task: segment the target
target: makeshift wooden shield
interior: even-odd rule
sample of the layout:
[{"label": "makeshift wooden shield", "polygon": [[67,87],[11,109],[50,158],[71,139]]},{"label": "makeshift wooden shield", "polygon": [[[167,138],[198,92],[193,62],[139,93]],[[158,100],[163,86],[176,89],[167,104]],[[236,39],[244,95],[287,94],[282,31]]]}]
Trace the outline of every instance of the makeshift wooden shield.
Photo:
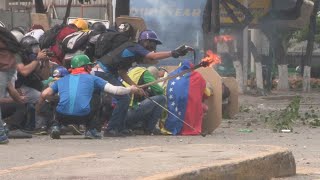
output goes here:
[{"label": "makeshift wooden shield", "polygon": [[147,29],[147,27],[145,23],[144,19],[143,19],[139,17],[123,16],[121,16],[116,18],[116,25],[118,25],[125,22],[129,23],[133,28],[134,29],[134,33],[136,37],[136,41],[138,39],[140,32],[141,32]]},{"label": "makeshift wooden shield", "polygon": [[[196,70],[196,71],[200,73],[206,81],[212,85],[213,89],[213,95],[208,98],[205,102],[206,103],[208,107],[208,111],[206,117],[205,115],[203,121],[202,126],[202,132],[205,133],[211,133],[217,128],[218,128],[221,123],[222,119],[222,82],[221,78],[217,72],[212,68],[200,68]],[[177,66],[166,66],[165,68],[168,72],[172,72],[173,70],[177,69]]]},{"label": "makeshift wooden shield", "polygon": [[236,79],[233,77],[224,77],[223,79],[222,77],[222,82],[228,87],[230,91],[230,95],[228,99],[228,103],[225,106],[224,113],[230,118],[234,118],[234,117],[239,111],[239,103],[238,98],[239,94],[238,89],[238,85]]},{"label": "makeshift wooden shield", "polygon": [[31,13],[31,23],[33,24],[37,24],[42,25],[45,31],[49,30],[50,28],[49,20],[47,14],[35,13]]}]

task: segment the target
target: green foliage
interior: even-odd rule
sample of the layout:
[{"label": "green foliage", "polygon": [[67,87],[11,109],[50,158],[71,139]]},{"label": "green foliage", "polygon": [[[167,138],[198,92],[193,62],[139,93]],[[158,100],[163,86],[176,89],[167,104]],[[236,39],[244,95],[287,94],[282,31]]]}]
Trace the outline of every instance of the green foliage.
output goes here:
[{"label": "green foliage", "polygon": [[320,117],[318,115],[318,110],[315,110],[313,106],[310,106],[308,111],[304,113],[304,115],[301,119],[303,123],[303,124],[307,124],[307,122],[310,126],[317,127],[315,126],[320,126]]},{"label": "green foliage", "polygon": [[[307,40],[308,32],[309,32],[309,28],[307,25],[306,27],[300,30],[298,30],[293,34],[293,38],[298,40],[298,42],[304,41]],[[316,43],[320,43],[320,17],[317,17],[316,22],[317,23],[316,28],[315,41]]]},{"label": "green foliage", "polygon": [[300,118],[299,113],[301,97],[300,96],[296,96],[288,106],[284,109],[280,111],[274,111],[269,113],[268,116],[261,116],[262,120],[266,121],[264,122],[269,122],[275,132],[279,132],[283,129],[288,129],[292,130],[292,125],[296,119]]}]

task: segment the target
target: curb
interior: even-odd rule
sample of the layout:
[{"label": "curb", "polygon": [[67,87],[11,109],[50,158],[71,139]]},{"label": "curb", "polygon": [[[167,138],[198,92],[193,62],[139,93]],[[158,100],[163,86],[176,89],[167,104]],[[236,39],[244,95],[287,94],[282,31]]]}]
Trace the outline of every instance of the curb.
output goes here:
[{"label": "curb", "polygon": [[223,163],[213,163],[210,165],[203,165],[186,168],[176,171],[166,173],[158,174],[153,176],[142,178],[144,180],[186,180],[184,179],[193,180],[205,179],[220,180],[242,179],[247,180],[265,180],[273,178],[282,177],[292,176],[296,175],[296,166],[294,157],[291,151],[277,147],[275,151],[266,153],[261,153],[254,157],[245,158],[234,160],[227,161]]}]

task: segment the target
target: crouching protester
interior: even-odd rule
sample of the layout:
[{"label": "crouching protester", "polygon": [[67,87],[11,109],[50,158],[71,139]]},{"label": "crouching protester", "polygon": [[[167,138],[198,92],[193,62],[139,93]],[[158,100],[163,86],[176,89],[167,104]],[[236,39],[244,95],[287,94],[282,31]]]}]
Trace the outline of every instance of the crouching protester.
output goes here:
[{"label": "crouching protester", "polygon": [[[144,135],[160,135],[161,131],[155,126],[160,120],[163,110],[161,106],[165,107],[166,99],[164,95],[164,90],[159,84],[155,84],[145,89],[146,95],[150,98],[145,98],[144,96],[132,95],[131,98],[130,107],[128,111],[126,119],[126,123],[127,127],[133,130],[137,134],[138,130],[142,130]],[[138,67],[134,68],[129,71],[128,76],[138,85],[140,85],[155,81],[159,75],[159,71],[155,66],[151,66],[147,69],[143,67]],[[126,82],[124,86],[129,86]]]},{"label": "crouching protester", "polygon": [[[126,42],[110,52],[99,59],[97,61],[100,67],[103,69],[104,73],[96,74],[114,85],[122,86],[122,84],[118,78],[121,77],[124,81],[130,85],[137,85],[130,78],[127,74],[129,68],[132,68],[135,64],[140,63],[153,63],[159,60],[165,59],[171,57],[177,58],[181,56],[185,56],[188,52],[188,49],[184,45],[172,51],[155,52],[157,45],[163,44],[158,38],[155,32],[151,30],[147,30],[140,33],[139,39],[138,43],[130,41]],[[133,135],[125,126],[125,119],[127,115],[127,109],[129,108],[130,100],[130,96],[115,96],[116,101],[116,105],[108,124],[107,129],[105,132],[104,136],[114,136]],[[119,32],[125,32],[131,28],[127,28],[128,24],[121,24],[118,29]]]},{"label": "crouching protester", "polygon": [[[11,80],[15,72],[16,58],[18,53],[20,53],[20,46],[15,37],[6,29],[0,26],[0,98],[1,98],[5,97],[9,81]],[[5,144],[9,142],[8,137],[5,130],[4,123],[2,120],[1,109],[0,110],[0,144]]]},{"label": "crouching protester", "polygon": [[54,139],[60,139],[60,124],[66,125],[71,124],[85,124],[86,126],[85,138],[92,139],[97,139],[101,138],[100,133],[94,128],[95,124],[92,120],[92,116],[90,104],[91,99],[95,88],[99,89],[112,94],[118,95],[122,95],[132,93],[141,93],[139,88],[132,86],[126,88],[121,86],[114,86],[102,79],[98,77],[91,75],[90,72],[92,68],[92,64],[88,56],[84,55],[77,55],[72,58],[71,63],[71,73],[55,82],[49,87],[45,89],[42,93],[40,102],[40,106],[36,107],[38,111],[41,105],[46,99],[55,94],[58,93],[60,97],[56,110],[55,116],[51,130],[50,136]]}]

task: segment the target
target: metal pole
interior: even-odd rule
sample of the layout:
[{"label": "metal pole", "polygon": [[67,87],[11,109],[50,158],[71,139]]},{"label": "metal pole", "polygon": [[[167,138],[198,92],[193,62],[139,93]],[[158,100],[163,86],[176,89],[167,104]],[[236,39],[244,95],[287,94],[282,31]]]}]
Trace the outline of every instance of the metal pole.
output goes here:
[{"label": "metal pole", "polygon": [[172,115],[180,121],[186,125],[193,130],[199,133],[200,133],[201,136],[205,137],[206,135],[206,134],[201,132],[197,130],[189,124],[185,122],[185,121],[180,118],[175,114],[166,108],[164,107],[160,104],[152,99],[146,95],[145,96],[146,98],[154,103],[160,107],[164,110],[168,112],[168,113]]},{"label": "metal pole", "polygon": [[[243,76],[244,88],[244,92],[246,91],[247,87],[248,68],[248,63],[249,65],[248,60],[249,60],[248,47],[248,26],[244,28],[243,33]],[[248,8],[248,0],[245,0],[244,3],[245,7]]]}]

